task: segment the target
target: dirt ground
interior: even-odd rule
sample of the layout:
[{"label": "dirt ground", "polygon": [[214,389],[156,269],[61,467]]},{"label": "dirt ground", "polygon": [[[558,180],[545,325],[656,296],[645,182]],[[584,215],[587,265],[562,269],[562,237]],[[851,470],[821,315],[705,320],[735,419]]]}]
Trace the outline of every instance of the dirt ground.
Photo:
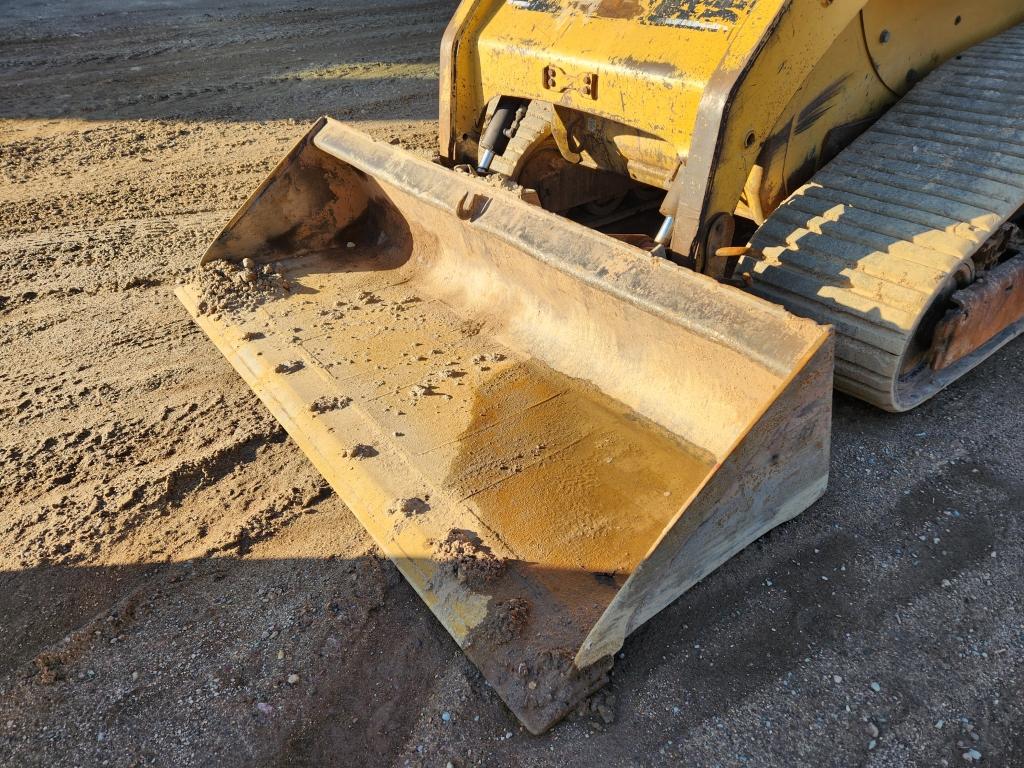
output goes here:
[{"label": "dirt ground", "polygon": [[172,294],[216,231],[316,116],[327,112],[427,156],[434,148],[438,43],[454,0],[352,0],[313,6],[281,0],[36,2],[6,5],[0,24],[0,486],[0,765],[359,766],[910,766],[966,765],[964,753],[975,748],[986,766],[1024,766],[1024,412],[1021,407],[1024,342],[1017,342],[958,385],[912,414],[894,418],[837,395],[832,483],[827,497],[741,554],[629,638],[602,701],[606,717],[579,713],[540,738],[527,735],[304,457],[187,316]]}]

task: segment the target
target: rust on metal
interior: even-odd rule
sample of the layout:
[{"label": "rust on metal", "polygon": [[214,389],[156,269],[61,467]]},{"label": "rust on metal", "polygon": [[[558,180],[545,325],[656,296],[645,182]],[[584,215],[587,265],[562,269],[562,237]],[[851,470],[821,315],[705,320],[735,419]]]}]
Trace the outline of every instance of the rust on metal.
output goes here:
[{"label": "rust on metal", "polygon": [[1024,318],[1024,255],[1017,255],[992,269],[981,279],[952,295],[951,299],[954,305],[937,325],[933,341],[931,365],[933,370],[942,370],[966,357],[1010,326]]}]

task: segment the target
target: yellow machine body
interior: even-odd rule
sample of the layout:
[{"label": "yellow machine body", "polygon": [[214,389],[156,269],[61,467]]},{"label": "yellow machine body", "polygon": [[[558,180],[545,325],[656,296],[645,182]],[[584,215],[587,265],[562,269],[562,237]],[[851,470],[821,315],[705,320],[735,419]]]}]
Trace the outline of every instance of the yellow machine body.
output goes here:
[{"label": "yellow machine body", "polygon": [[624,171],[638,181],[673,191],[663,212],[676,217],[673,251],[693,255],[707,272],[715,266],[706,249],[715,216],[740,210],[762,220],[920,79],[951,56],[1024,20],[1024,8],[1014,0],[917,0],[463,0],[453,17],[442,44],[440,152],[454,162],[473,162],[487,107],[502,95],[556,104],[556,132],[567,132],[569,147],[604,145],[576,162],[611,156],[610,170]]}]

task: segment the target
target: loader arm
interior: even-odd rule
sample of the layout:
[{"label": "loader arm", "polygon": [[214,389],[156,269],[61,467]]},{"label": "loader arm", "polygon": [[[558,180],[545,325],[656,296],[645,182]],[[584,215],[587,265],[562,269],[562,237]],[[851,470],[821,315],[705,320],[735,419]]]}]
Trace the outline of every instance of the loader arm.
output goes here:
[{"label": "loader arm", "polygon": [[[736,212],[745,196],[760,198],[752,206],[763,218],[927,72],[957,52],[1024,19],[1024,11],[1005,0],[982,0],[967,10],[951,0],[925,4],[884,0],[747,0],[574,3],[570,0],[467,0],[459,5],[441,43],[440,153],[452,162],[470,162],[490,105],[501,96],[552,102],[561,114],[579,115],[592,141],[595,134],[625,159],[618,167],[637,180],[668,190],[662,213],[675,217],[672,251],[692,257],[700,270],[721,275],[722,264],[709,257],[722,238],[714,224]],[[544,75],[549,68],[558,75],[552,88]],[[597,84],[589,91],[581,85],[588,76]]]}]

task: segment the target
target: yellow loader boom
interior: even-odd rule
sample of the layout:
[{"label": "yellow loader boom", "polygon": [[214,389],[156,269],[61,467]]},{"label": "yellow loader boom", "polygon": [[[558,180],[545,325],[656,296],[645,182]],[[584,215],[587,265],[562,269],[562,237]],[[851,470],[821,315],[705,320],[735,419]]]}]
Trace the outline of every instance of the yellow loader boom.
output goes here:
[{"label": "yellow loader boom", "polygon": [[[440,163],[429,163],[323,117],[258,188],[208,249],[195,280],[177,291],[186,308],[300,446],[526,727],[541,733],[602,684],[616,652],[631,632],[753,540],[812,505],[828,484],[832,383],[893,411],[914,407],[1024,330],[1024,181],[1024,127],[1015,113],[1024,96],[1013,70],[1024,58],[1023,12],[1016,3],[981,0],[966,11],[950,1],[819,0],[464,0],[442,42]],[[975,123],[957,116],[973,106]]]},{"label": "yellow loader boom", "polygon": [[693,256],[704,272],[722,238],[721,216],[731,216],[749,191],[744,209],[768,214],[928,72],[947,58],[1024,20],[1024,8],[1014,0],[979,0],[967,6],[956,0],[462,0],[443,38],[440,92],[440,154],[457,163],[475,160],[483,119],[499,97],[533,100],[555,104],[551,130],[568,163],[613,170],[670,192],[662,211],[675,218],[672,251]]}]

